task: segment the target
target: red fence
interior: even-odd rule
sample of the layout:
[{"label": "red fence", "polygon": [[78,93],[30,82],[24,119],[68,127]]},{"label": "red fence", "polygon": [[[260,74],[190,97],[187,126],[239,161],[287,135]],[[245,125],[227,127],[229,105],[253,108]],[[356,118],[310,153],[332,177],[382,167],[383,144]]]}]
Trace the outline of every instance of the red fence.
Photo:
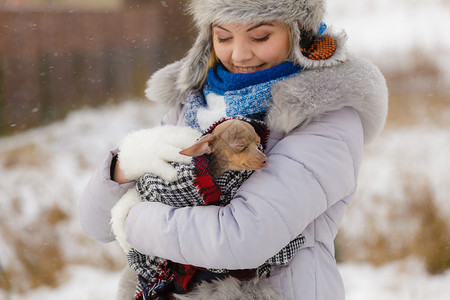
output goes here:
[{"label": "red fence", "polygon": [[186,34],[187,19],[180,14],[178,10],[145,9],[118,11],[105,13],[97,12],[8,12],[0,11],[0,135],[46,123],[61,117],[69,111],[87,105],[97,105],[106,101],[118,101],[133,96],[142,96],[146,80],[151,73],[168,62],[183,55],[191,39]]}]

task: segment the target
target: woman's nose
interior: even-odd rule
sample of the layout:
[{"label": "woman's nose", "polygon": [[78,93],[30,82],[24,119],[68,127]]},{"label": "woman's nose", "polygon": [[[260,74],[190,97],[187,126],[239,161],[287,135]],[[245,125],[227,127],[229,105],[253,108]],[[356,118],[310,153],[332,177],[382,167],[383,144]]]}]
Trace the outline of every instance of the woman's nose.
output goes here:
[{"label": "woman's nose", "polygon": [[239,62],[244,62],[251,59],[252,57],[252,52],[250,46],[245,43],[240,42],[236,42],[233,46],[232,60],[236,63]]}]

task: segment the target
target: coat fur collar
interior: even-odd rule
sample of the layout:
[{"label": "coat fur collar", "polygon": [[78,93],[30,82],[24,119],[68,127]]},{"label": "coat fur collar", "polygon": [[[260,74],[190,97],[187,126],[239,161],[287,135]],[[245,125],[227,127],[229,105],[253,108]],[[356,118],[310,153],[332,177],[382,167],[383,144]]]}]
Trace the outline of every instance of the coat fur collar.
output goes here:
[{"label": "coat fur collar", "polygon": [[[311,121],[326,112],[337,110],[346,106],[352,107],[358,111],[363,125],[365,144],[370,143],[381,131],[384,126],[387,114],[388,94],[385,80],[379,69],[368,60],[349,55],[346,61],[336,65],[304,71],[292,78],[284,80],[276,84],[272,90],[273,102],[267,116],[267,122],[270,130],[286,134],[298,126],[305,126]],[[153,101],[166,103],[171,106],[184,103],[188,94],[173,87],[176,80],[180,65],[184,62],[181,60],[165,67],[154,74],[147,83],[146,96]]]}]

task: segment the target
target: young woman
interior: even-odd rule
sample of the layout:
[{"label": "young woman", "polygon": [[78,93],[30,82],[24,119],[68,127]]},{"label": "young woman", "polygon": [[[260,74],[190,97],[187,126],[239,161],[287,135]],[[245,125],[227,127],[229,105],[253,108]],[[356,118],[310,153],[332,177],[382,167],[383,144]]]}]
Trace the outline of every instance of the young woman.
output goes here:
[{"label": "young woman", "polygon": [[[192,0],[189,6],[199,32],[195,43],[185,58],[166,67],[154,74],[148,83],[147,95],[151,100],[169,103],[173,108],[163,119],[162,123],[205,129],[213,122],[224,117],[241,115],[266,121],[270,131],[266,153],[270,160],[267,168],[255,172],[240,188],[231,203],[223,207],[216,206],[175,208],[158,203],[144,202],[134,206],[130,211],[125,223],[128,242],[142,253],[166,258],[179,263],[217,269],[252,269],[258,267],[301,234],[304,238],[302,245],[286,266],[272,266],[269,278],[260,278],[273,286],[280,299],[344,299],[344,289],[334,256],[334,240],[346,209],[356,190],[358,173],[364,145],[374,140],[383,128],[387,112],[387,91],[385,81],[379,70],[368,61],[348,54],[344,47],[345,35],[325,30],[322,22],[325,3],[321,0]],[[111,208],[133,183],[118,184],[128,181],[121,175],[120,162],[111,169],[111,162],[116,153],[114,149],[107,156],[102,166],[92,177],[80,202],[81,222],[86,233],[93,238],[105,242],[113,241],[109,225]]]}]

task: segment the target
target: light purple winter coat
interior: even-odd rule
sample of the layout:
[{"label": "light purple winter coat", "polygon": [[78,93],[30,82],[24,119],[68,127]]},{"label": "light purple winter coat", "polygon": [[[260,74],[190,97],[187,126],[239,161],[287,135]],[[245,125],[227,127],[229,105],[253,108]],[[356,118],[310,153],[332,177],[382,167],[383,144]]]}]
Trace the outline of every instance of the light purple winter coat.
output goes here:
[{"label": "light purple winter coat", "polygon": [[[125,224],[128,242],[142,253],[166,258],[176,262],[211,268],[242,269],[258,267],[301,233],[306,237],[306,243],[287,266],[273,268],[269,281],[283,299],[344,299],[343,283],[336,266],[334,242],[340,223],[357,187],[357,178],[364,145],[373,140],[383,128],[387,112],[387,91],[385,81],[378,69],[366,60],[350,56],[347,61],[332,67],[304,71],[297,76],[278,83],[273,90],[273,103],[266,119],[271,130],[267,152],[269,164],[265,169],[257,171],[243,184],[230,204],[224,207],[215,206],[174,208],[159,203],[141,202],[131,209]],[[81,223],[85,231],[90,237],[105,242],[114,240],[109,227],[110,209],[131,185],[117,185],[109,179],[110,152],[101,168],[93,175],[80,202]],[[183,124],[183,102],[186,97],[169,88],[176,76],[179,62],[168,66],[154,74],[149,83],[152,99],[165,102],[175,107],[163,120],[167,124]]]}]

